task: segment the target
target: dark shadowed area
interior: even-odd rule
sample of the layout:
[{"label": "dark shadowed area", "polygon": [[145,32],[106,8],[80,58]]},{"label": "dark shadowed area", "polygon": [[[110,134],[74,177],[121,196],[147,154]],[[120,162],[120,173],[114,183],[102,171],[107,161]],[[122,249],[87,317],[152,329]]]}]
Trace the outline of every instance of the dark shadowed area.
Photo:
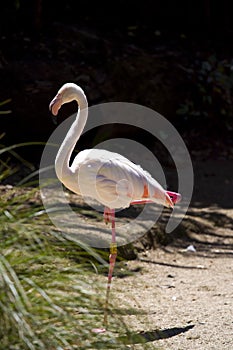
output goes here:
[{"label": "dark shadowed area", "polygon": [[[141,104],[156,110],[172,122],[184,138],[187,145],[194,156],[198,153],[204,157],[224,158],[232,155],[232,117],[233,113],[232,98],[233,75],[232,66],[232,36],[231,21],[232,5],[230,1],[212,4],[208,1],[181,1],[179,5],[165,1],[145,1],[143,6],[132,1],[112,3],[105,1],[97,4],[87,1],[65,1],[65,2],[34,0],[29,3],[25,1],[10,1],[1,8],[0,92],[1,100],[12,99],[6,107],[12,110],[11,114],[1,117],[2,130],[5,134],[3,143],[8,144],[29,141],[46,141],[54,129],[48,109],[48,104],[61,84],[70,81],[80,84],[86,92],[90,105],[105,102],[120,101]],[[92,147],[93,140],[103,139],[105,133],[109,137],[122,134],[142,140],[146,138],[149,145],[153,151],[155,141],[134,130],[111,127],[111,130],[96,130],[78,143],[83,147]],[[61,112],[64,117],[76,110],[74,105]],[[37,162],[40,157],[40,148],[30,159]]]}]

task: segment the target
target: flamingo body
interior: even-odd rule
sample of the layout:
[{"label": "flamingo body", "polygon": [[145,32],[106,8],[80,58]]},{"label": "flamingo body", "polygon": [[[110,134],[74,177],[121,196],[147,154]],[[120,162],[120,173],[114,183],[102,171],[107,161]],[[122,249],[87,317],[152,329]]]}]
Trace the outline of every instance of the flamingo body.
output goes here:
[{"label": "flamingo body", "polygon": [[151,175],[140,167],[119,154],[99,149],[88,149],[79,153],[75,158],[70,168],[69,175],[61,179],[64,185],[72,191],[80,195],[90,197],[96,200],[103,205],[111,209],[121,209],[129,207],[134,201],[147,199],[148,201],[172,207],[173,205],[171,198],[157,181],[151,177]]}]

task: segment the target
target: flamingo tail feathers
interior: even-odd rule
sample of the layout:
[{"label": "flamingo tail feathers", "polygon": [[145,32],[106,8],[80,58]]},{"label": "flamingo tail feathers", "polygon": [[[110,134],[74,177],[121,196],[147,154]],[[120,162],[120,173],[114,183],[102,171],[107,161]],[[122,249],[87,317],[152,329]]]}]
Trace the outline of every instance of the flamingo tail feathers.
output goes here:
[{"label": "flamingo tail feathers", "polygon": [[166,192],[169,196],[171,199],[173,204],[176,204],[180,202],[182,197],[181,198],[181,194],[174,192],[170,191],[166,191]]}]

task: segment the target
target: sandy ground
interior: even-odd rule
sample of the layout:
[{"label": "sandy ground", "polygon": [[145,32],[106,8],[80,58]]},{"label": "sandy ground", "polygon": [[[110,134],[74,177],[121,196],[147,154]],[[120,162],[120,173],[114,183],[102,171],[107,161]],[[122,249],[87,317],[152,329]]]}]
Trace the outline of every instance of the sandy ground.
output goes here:
[{"label": "sandy ground", "polygon": [[159,249],[141,254],[141,261],[130,261],[127,266],[133,270],[141,270],[132,276],[124,279],[115,278],[113,286],[119,297],[120,308],[129,305],[138,310],[138,314],[124,316],[126,323],[131,325],[131,330],[147,332],[152,332],[157,329],[163,330],[166,339],[156,340],[152,343],[159,348],[172,350],[185,349],[225,349],[229,350],[233,348],[233,319],[232,315],[233,305],[233,282],[232,278],[233,268],[232,259],[233,251],[220,251],[210,248],[205,252],[199,252],[198,244],[195,244],[197,252],[189,252],[170,247],[165,250]]}]

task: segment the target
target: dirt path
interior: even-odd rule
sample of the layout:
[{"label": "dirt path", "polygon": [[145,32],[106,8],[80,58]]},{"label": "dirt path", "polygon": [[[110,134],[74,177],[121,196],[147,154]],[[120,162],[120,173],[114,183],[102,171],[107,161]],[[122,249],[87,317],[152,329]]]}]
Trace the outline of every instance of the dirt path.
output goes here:
[{"label": "dirt path", "polygon": [[231,260],[227,255],[219,257],[217,252],[215,257],[203,256],[197,253],[181,253],[176,249],[170,249],[166,252],[161,250],[153,251],[142,257],[143,261],[139,262],[132,261],[128,264],[131,269],[140,268],[140,272],[131,277],[115,280],[114,285],[115,290],[119,293],[122,307],[128,304],[140,311],[137,315],[126,316],[127,321],[136,332],[141,331],[151,331],[157,329],[163,330],[177,327],[181,329],[189,325],[195,326],[188,331],[162,340],[155,341],[154,344],[165,349],[233,349],[233,320],[232,316],[233,304],[233,285],[232,278],[233,268]]}]

